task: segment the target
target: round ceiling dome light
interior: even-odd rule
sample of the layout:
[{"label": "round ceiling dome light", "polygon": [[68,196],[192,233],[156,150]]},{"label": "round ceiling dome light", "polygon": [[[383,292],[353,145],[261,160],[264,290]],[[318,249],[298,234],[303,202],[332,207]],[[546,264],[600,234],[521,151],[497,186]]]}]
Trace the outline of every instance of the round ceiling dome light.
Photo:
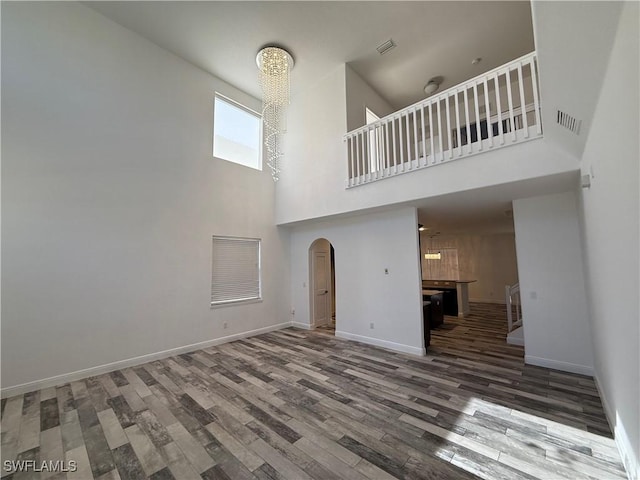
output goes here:
[{"label": "round ceiling dome light", "polygon": [[427,96],[429,96],[436,92],[439,88],[444,78],[442,76],[438,76],[430,79],[427,83],[424,88],[424,91]]}]

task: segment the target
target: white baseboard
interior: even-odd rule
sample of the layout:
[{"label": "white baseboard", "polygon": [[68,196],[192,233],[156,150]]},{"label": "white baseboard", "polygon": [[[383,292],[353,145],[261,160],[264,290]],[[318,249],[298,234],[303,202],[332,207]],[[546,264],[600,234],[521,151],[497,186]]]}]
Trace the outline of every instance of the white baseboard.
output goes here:
[{"label": "white baseboard", "polygon": [[205,341],[144,355],[76,371],[9,387],[1,389],[0,396],[3,398],[22,394],[33,391],[55,386],[121,369],[146,363],[165,358],[233,341],[284,328],[291,327],[291,321],[278,324]]},{"label": "white baseboard", "polygon": [[593,377],[594,371],[593,367],[548,359],[529,355],[525,355],[525,363],[527,364],[549,368],[563,371],[585,375]]},{"label": "white baseboard", "polygon": [[519,326],[511,331],[507,336],[506,340],[507,344],[512,345],[523,346],[525,345],[524,340],[524,333],[523,326]]},{"label": "white baseboard", "polygon": [[291,324],[292,327],[308,330],[312,330],[313,328],[313,326],[305,323],[292,321]]},{"label": "white baseboard", "polygon": [[407,353],[419,356],[424,356],[426,353],[424,348],[416,347],[397,343],[379,339],[336,330],[335,335],[337,337],[377,346],[400,352]]},{"label": "white baseboard", "polygon": [[631,443],[624,427],[620,421],[619,415],[611,407],[604,392],[601,387],[597,375],[594,375],[595,384],[599,394],[608,423],[614,435],[614,438],[629,480],[640,480],[640,463],[631,445]]},{"label": "white baseboard", "polygon": [[510,345],[520,346],[524,346],[524,340],[523,338],[515,337],[511,337],[507,336],[506,342]]}]

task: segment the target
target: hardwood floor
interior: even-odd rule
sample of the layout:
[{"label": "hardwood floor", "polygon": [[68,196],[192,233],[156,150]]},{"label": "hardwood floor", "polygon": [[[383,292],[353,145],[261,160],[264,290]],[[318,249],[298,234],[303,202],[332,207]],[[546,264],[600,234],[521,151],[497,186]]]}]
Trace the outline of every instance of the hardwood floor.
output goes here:
[{"label": "hardwood floor", "polygon": [[9,460],[75,460],[78,470],[66,473],[3,472],[3,478],[156,479],[416,479],[619,479],[626,478],[591,378],[523,365],[522,347],[507,346],[504,307],[473,304],[472,315],[464,319],[446,317],[444,326],[432,332],[432,344],[426,357],[416,357],[339,339],[326,333],[287,329],[2,400],[2,461]]}]

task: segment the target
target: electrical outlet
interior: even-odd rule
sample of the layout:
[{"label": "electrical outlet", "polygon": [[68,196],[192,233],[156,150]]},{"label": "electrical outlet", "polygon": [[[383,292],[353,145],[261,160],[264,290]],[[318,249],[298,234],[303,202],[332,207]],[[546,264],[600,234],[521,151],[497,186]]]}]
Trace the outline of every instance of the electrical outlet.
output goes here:
[{"label": "electrical outlet", "polygon": [[389,270],[390,269],[386,268],[385,267],[384,272],[387,276],[389,274]]},{"label": "electrical outlet", "polygon": [[374,322],[371,322],[370,325],[370,329],[374,329]]},{"label": "electrical outlet", "polygon": [[295,310],[293,307],[290,311],[291,315],[295,315]]},{"label": "electrical outlet", "polygon": [[228,325],[227,321],[226,323],[225,321],[223,324],[223,329],[227,329]]}]

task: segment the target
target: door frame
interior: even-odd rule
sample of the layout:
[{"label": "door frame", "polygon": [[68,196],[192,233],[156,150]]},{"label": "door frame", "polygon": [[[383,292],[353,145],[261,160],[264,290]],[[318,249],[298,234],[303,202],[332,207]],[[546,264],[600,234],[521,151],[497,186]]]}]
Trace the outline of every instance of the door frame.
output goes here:
[{"label": "door frame", "polygon": [[334,291],[331,279],[334,267],[331,261],[331,250],[333,246],[330,241],[324,238],[318,238],[309,246],[309,280],[310,328],[313,329],[321,325],[316,325],[315,320],[315,300],[316,296],[315,279],[315,253],[326,253],[328,269],[326,270],[327,280],[327,309],[328,323],[331,323],[333,312]]}]

